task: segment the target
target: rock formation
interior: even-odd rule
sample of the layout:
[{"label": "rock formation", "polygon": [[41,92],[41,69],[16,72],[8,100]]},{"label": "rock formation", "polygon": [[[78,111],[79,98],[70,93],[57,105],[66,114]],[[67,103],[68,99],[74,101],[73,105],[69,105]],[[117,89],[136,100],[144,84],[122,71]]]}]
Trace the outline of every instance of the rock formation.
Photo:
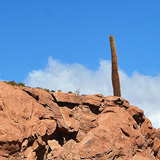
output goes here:
[{"label": "rock formation", "polygon": [[142,110],[134,106],[130,105],[128,101],[122,98],[114,96],[109,96],[105,97],[99,94],[82,96],[70,93],[58,92],[53,92],[49,93],[42,89],[26,87],[20,87],[9,85],[0,81],[0,160],[53,160],[78,160],[82,159],[87,160],[153,160],[160,159],[160,129],[153,128],[150,120],[146,118]]}]

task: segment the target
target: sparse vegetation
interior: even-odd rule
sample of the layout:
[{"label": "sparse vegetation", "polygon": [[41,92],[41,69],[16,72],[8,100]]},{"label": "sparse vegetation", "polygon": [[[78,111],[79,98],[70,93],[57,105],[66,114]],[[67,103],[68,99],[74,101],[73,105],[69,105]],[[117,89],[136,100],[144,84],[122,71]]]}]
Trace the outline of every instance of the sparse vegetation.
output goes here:
[{"label": "sparse vegetation", "polygon": [[[25,87],[25,83],[20,83],[22,82],[18,83],[14,82],[16,81],[7,81],[9,82],[5,81],[4,82],[6,83],[13,86],[20,86]],[[50,93],[50,90],[45,88],[37,87],[36,88],[45,90],[46,92]],[[52,90],[52,92],[56,92],[54,91]]]},{"label": "sparse vegetation", "polygon": [[70,93],[74,93],[71,91],[67,92]]},{"label": "sparse vegetation", "polygon": [[25,84],[23,83],[18,83],[15,85],[19,86],[21,86],[25,87]]},{"label": "sparse vegetation", "polygon": [[20,83],[22,82],[18,83],[14,82],[16,81],[7,81],[9,82],[5,81],[4,82],[6,83],[13,86],[21,86],[25,87],[25,83]]},{"label": "sparse vegetation", "polygon": [[80,94],[80,89],[77,89],[75,93],[78,95]]},{"label": "sparse vegetation", "polygon": [[35,88],[40,89],[47,91],[49,94],[50,92],[50,90],[45,88],[37,87]]},{"label": "sparse vegetation", "polygon": [[[17,83],[13,80],[11,81],[2,81],[5,82],[7,84],[14,86],[18,86],[21,87],[19,86],[25,87],[25,83],[19,82],[21,83]],[[49,93],[51,92],[55,92],[55,90],[50,90],[46,88],[36,87],[35,88],[44,90]],[[75,92],[78,96],[80,93],[80,89],[77,89]],[[60,89],[56,92],[62,92],[62,90]],[[71,92],[70,90],[68,93],[73,94],[72,90]]]},{"label": "sparse vegetation", "polygon": [[42,89],[48,92],[49,94],[50,92],[50,90],[48,89]]}]

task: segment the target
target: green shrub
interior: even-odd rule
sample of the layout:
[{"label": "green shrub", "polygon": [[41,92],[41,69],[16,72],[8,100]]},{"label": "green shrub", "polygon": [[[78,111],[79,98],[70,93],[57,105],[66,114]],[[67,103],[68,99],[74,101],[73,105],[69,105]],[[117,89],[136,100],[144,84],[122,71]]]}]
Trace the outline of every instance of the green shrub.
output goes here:
[{"label": "green shrub", "polygon": [[49,94],[50,90],[48,89],[42,89],[48,92]]},{"label": "green shrub", "polygon": [[22,82],[18,83],[14,82],[16,81],[7,81],[9,82],[5,81],[4,82],[10,85],[17,86],[21,86],[25,87],[25,83],[20,83]]},{"label": "green shrub", "polygon": [[71,91],[67,92],[70,93],[74,93]]},{"label": "green shrub", "polygon": [[25,83],[18,83],[15,85],[25,87]]},{"label": "green shrub", "polygon": [[[20,83],[22,82],[18,83],[14,82],[16,81],[7,81],[9,82],[5,81],[4,82],[10,85],[16,86],[20,86],[25,87],[25,83]],[[36,88],[45,90],[45,91],[49,93],[50,91],[50,90],[45,88],[45,89],[40,87],[36,87]],[[51,92],[55,92],[53,89]],[[58,92],[61,92],[61,90],[58,90]]]},{"label": "green shrub", "polygon": [[15,81],[9,81],[5,83],[15,86],[17,85]]}]

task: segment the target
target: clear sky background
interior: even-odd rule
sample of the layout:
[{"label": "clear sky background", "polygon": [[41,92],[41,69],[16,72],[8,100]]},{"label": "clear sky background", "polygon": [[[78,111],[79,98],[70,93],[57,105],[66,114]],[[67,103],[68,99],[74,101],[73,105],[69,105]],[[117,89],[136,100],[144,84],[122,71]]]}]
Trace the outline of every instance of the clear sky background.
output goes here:
[{"label": "clear sky background", "polygon": [[110,60],[111,58],[109,40],[109,35],[114,34],[117,52],[122,91],[122,97],[128,99],[131,103],[143,109],[147,117],[151,119],[155,127],[160,127],[160,106],[159,102],[160,98],[160,35],[160,0],[140,0],[142,1],[134,0],[82,0],[0,0],[0,79],[8,81],[24,82],[28,85],[34,87],[41,87],[56,90],[60,89],[66,92],[80,90],[80,94],[90,94],[101,93],[106,96],[112,94],[112,88],[110,72]]}]

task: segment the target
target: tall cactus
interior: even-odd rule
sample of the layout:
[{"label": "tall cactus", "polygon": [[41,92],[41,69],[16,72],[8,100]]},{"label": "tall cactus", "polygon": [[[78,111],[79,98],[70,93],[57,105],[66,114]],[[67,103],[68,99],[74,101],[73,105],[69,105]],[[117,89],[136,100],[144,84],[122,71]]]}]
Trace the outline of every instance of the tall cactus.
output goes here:
[{"label": "tall cactus", "polygon": [[112,54],[112,81],[114,96],[118,96],[121,97],[120,81],[119,79],[118,66],[117,57],[115,44],[113,35],[110,35],[109,39],[110,38],[111,56]]}]

